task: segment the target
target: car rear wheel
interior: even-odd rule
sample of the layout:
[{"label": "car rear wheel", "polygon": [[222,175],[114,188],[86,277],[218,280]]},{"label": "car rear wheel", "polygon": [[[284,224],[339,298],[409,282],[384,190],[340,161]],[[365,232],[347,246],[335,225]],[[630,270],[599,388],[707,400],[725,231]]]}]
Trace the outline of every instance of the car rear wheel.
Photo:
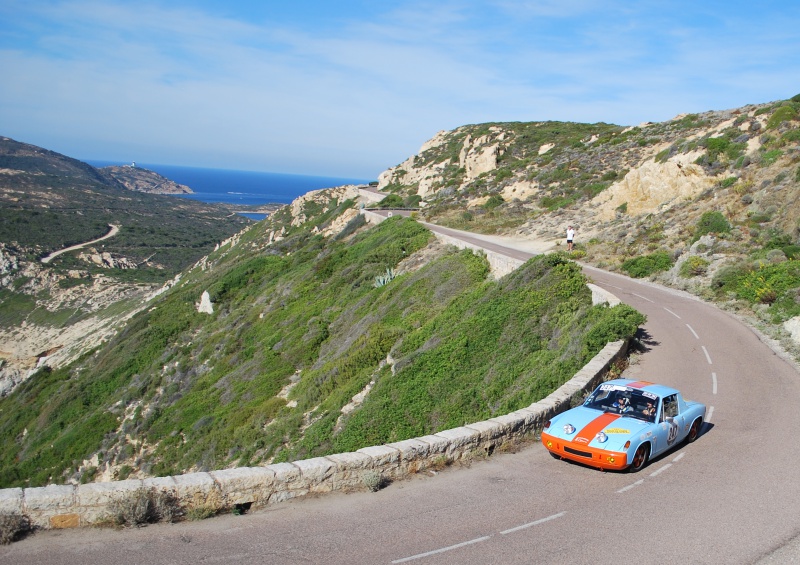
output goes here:
[{"label": "car rear wheel", "polygon": [[703,423],[702,418],[697,418],[692,424],[686,439],[686,443],[690,443],[696,440],[700,433],[701,428]]},{"label": "car rear wheel", "polygon": [[637,472],[643,468],[648,460],[650,451],[649,444],[641,444],[637,449],[633,458],[632,463],[629,468],[629,471],[633,473]]}]

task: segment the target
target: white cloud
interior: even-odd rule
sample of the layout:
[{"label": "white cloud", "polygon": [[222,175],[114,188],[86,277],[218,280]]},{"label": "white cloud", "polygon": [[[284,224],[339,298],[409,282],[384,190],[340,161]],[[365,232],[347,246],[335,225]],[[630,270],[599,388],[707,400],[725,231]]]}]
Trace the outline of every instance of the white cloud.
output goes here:
[{"label": "white cloud", "polygon": [[751,15],[704,4],[692,9],[667,11],[653,2],[627,3],[580,0],[536,2],[402,2],[366,18],[344,13],[322,26],[303,16],[278,26],[274,20],[222,18],[196,9],[156,3],[136,4],[81,0],[44,3],[7,3],[0,11],[0,71],[9,79],[0,91],[0,120],[8,130],[0,133],[76,156],[102,158],[109,152],[143,152],[126,158],[143,161],[349,176],[373,176],[411,155],[436,131],[484,121],[541,120],[605,121],[626,124],[667,119],[681,112],[710,110],[792,96],[798,73],[797,9],[777,15],[762,9],[760,26]]}]

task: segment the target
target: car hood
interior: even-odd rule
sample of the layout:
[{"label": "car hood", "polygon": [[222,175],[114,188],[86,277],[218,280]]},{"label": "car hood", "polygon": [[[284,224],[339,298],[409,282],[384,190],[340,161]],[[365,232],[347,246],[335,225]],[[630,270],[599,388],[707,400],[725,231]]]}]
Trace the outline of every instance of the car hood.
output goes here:
[{"label": "car hood", "polygon": [[[581,444],[613,451],[621,451],[625,442],[638,434],[645,433],[654,424],[632,417],[611,413],[607,413],[594,409],[581,406],[567,411],[553,418],[547,433],[555,437]],[[599,432],[604,432],[608,439],[602,443],[595,438]],[[575,428],[575,433],[567,434],[564,428],[569,423]]]}]

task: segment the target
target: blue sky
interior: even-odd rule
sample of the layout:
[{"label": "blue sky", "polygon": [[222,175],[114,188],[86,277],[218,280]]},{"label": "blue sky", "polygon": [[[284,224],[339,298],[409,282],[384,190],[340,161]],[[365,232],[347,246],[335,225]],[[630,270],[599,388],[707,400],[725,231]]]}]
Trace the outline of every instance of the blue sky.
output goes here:
[{"label": "blue sky", "polygon": [[561,120],[635,125],[645,121],[663,121],[682,113],[724,109],[788,98],[800,93],[800,1],[525,0],[219,1],[1,0],[0,5],[0,134],[78,158],[266,171],[369,179],[406,159],[438,131],[481,122]]}]

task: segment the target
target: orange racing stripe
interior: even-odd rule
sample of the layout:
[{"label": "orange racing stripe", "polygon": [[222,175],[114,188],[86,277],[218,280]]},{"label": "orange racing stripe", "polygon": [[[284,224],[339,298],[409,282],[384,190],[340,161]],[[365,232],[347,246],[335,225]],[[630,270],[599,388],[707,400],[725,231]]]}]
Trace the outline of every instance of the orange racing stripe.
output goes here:
[{"label": "orange racing stripe", "polygon": [[585,426],[575,437],[573,441],[579,441],[582,437],[583,439],[582,443],[589,443],[595,438],[596,434],[620,417],[620,414],[604,413]]},{"label": "orange racing stripe", "polygon": [[639,381],[631,383],[625,385],[632,388],[643,388],[647,386],[651,385],[654,383],[647,381]]}]

